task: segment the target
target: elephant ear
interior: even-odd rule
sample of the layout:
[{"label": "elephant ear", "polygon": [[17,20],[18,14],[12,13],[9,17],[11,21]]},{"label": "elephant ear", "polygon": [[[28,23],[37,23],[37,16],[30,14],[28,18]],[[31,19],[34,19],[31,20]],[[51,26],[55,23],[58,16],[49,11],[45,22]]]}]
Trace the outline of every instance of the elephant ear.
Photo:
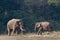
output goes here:
[{"label": "elephant ear", "polygon": [[18,21],[15,23],[19,26],[22,25],[22,21]]},{"label": "elephant ear", "polygon": [[16,21],[16,26],[20,26],[19,23],[19,21]]}]

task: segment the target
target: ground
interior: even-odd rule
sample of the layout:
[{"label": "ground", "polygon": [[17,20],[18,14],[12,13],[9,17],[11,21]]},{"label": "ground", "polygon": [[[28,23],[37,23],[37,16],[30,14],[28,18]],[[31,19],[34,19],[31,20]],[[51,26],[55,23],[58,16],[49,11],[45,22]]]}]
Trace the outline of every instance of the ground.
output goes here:
[{"label": "ground", "polygon": [[38,35],[34,33],[28,33],[24,35],[18,34],[20,35],[7,36],[9,35],[0,35],[0,40],[60,40],[60,32],[59,31],[57,32],[53,32],[49,34],[46,33],[46,32],[41,35]]}]

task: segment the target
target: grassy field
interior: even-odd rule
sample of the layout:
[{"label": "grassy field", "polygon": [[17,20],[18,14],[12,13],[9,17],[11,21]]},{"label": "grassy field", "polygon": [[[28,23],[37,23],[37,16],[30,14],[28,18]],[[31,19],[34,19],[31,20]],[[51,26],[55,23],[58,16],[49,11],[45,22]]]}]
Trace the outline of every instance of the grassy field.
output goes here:
[{"label": "grassy field", "polygon": [[53,32],[49,34],[45,33],[47,32],[43,33],[43,35],[38,35],[34,33],[30,33],[23,35],[19,34],[19,35],[10,36],[6,35],[0,35],[0,40],[60,40],[60,32],[59,31],[57,32]]}]

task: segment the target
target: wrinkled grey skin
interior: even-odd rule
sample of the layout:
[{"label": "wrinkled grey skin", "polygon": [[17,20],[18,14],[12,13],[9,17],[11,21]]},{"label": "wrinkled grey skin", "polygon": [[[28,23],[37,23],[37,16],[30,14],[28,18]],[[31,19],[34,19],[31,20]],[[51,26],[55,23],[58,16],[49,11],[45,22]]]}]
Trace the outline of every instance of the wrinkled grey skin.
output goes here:
[{"label": "wrinkled grey skin", "polygon": [[[22,20],[20,19],[12,19],[8,21],[7,26],[8,35],[11,35],[10,32],[11,34],[10,30],[12,29],[12,36],[13,35],[16,27],[19,27],[22,33],[24,31],[23,26]],[[17,34],[17,31],[16,32]]]},{"label": "wrinkled grey skin", "polygon": [[48,30],[46,31],[51,32],[51,27],[49,22],[36,22],[34,30],[35,30],[36,33],[36,28],[39,28],[37,34],[40,34],[38,33],[42,34],[42,30]]}]

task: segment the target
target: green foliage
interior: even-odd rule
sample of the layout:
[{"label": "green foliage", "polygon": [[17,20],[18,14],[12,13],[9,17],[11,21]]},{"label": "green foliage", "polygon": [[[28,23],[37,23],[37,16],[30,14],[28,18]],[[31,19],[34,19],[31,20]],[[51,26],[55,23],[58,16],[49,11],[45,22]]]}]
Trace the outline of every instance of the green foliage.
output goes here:
[{"label": "green foliage", "polygon": [[58,6],[60,5],[60,0],[48,0],[48,3],[51,4],[53,3]]},{"label": "green foliage", "polygon": [[[9,20],[13,18],[18,18],[23,20],[24,24],[24,25],[27,31],[28,30],[33,31],[34,26],[37,21],[41,22],[42,21],[48,21],[52,24],[53,24],[54,29],[53,27],[54,30],[59,30],[60,28],[59,29],[60,23],[60,1],[58,0],[54,1],[56,0],[44,0],[46,1],[42,0],[36,0],[38,1],[34,0],[20,0],[22,1],[17,0],[13,1],[15,0],[11,1],[13,0],[8,0],[2,1],[0,0],[0,28],[1,26],[0,31],[2,31],[6,30],[6,26],[8,21]],[[17,2],[16,3],[16,1],[17,1]]]}]

